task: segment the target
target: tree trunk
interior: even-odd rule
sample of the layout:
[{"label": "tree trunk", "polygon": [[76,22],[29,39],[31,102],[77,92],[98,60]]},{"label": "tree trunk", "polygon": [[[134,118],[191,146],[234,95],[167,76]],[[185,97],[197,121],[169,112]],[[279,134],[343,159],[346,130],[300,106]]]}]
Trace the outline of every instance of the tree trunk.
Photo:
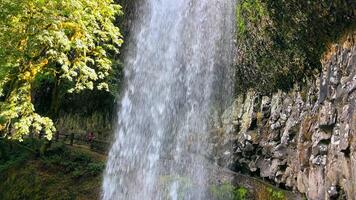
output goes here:
[{"label": "tree trunk", "polygon": [[[51,118],[54,122],[56,121],[58,117],[60,97],[59,94],[59,87],[60,81],[59,76],[57,73],[54,78],[55,79],[54,82],[52,93],[50,109],[49,114]],[[51,147],[52,141],[45,141],[41,148],[41,155],[43,156],[50,147]],[[57,142],[58,140],[58,136],[57,138],[58,133],[56,131],[55,136]]]},{"label": "tree trunk", "polygon": [[8,160],[8,154],[7,150],[8,152],[6,141],[4,139],[0,139],[0,158],[6,161]]},{"label": "tree trunk", "polygon": [[60,89],[59,87],[60,83],[60,79],[58,74],[56,74],[55,77],[54,84],[52,92],[51,102],[50,111],[50,115],[53,121],[57,120],[59,112],[60,94]]}]

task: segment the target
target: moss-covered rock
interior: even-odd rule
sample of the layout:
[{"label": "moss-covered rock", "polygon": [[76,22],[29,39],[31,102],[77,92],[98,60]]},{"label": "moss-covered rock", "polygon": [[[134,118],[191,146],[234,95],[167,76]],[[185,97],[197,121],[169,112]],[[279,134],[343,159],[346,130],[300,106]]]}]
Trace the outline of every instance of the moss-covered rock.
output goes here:
[{"label": "moss-covered rock", "polygon": [[321,68],[320,58],[328,45],[342,35],[346,30],[354,27],[356,20],[356,6],[354,2],[346,0],[339,0],[335,1],[325,0],[320,1],[298,0],[243,0],[238,2],[237,9],[237,44],[238,48],[237,65],[237,92],[246,91],[247,88],[252,88],[264,94],[276,91],[277,89],[288,90],[297,82],[302,82],[306,76],[309,76]]}]

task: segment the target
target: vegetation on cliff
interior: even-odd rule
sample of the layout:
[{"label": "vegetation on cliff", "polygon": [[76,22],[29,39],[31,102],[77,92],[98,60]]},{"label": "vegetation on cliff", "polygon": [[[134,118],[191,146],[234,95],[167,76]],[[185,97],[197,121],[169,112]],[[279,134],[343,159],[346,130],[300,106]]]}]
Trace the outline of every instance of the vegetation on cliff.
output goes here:
[{"label": "vegetation on cliff", "polygon": [[356,6],[354,1],[344,0],[331,1],[327,0],[318,1],[300,0],[243,0],[238,2],[237,11],[237,36],[238,54],[236,84],[237,88],[237,92],[246,91],[247,88],[253,88],[262,93],[269,93],[279,89],[287,90],[292,87],[294,83],[303,81],[303,79],[321,69],[320,58],[330,42],[334,41],[347,29],[354,26],[356,21]]},{"label": "vegetation on cliff", "polygon": [[[130,20],[136,17],[132,7],[140,1],[121,0],[122,8],[110,0],[64,0],[60,1],[40,0],[3,0],[0,5],[0,93],[0,180],[0,199],[95,199],[99,198],[102,171],[104,167],[104,157],[92,152],[55,143],[45,152],[41,152],[44,142],[27,138],[21,143],[2,140],[4,138],[21,140],[30,133],[36,133],[51,140],[55,126],[69,130],[66,136],[75,132],[77,128],[95,132],[97,139],[99,134],[95,127],[112,125],[100,115],[108,115],[108,119],[114,118],[115,102],[123,77],[123,65],[119,60],[118,49],[122,44],[122,37],[129,35]],[[320,70],[320,58],[331,42],[336,40],[346,31],[355,27],[356,3],[350,0],[324,0],[318,1],[296,0],[240,0],[236,9],[237,42],[238,52],[237,61],[236,92],[245,92],[249,88],[253,88],[259,95],[273,92],[278,89],[288,90],[296,83],[301,83],[309,76]],[[212,194],[218,199],[250,199],[254,191],[257,199],[283,200],[288,198],[283,192],[271,187],[260,187],[258,192],[224,183],[210,188]],[[256,113],[257,128],[266,118],[262,113]],[[88,123],[91,127],[85,127],[82,123],[91,117],[95,117]],[[308,94],[301,94],[307,100]],[[79,137],[85,138],[86,132]],[[127,14],[123,18],[122,11]]]}]

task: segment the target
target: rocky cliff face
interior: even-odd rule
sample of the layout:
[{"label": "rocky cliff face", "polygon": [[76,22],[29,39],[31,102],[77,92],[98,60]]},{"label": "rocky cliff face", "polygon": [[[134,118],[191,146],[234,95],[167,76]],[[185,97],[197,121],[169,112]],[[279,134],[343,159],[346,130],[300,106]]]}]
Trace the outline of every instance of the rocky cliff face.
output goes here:
[{"label": "rocky cliff face", "polygon": [[341,42],[332,46],[329,51],[322,59],[322,73],[302,84],[296,85],[293,90],[286,93],[281,91],[270,96],[261,96],[252,91],[240,95],[221,117],[215,130],[211,132],[213,141],[217,144],[214,149],[216,162],[222,166],[226,166],[235,171],[251,174],[271,181],[289,189],[293,189],[306,194],[307,198],[312,200],[333,199],[356,199],[356,59],[356,33],[352,33]]}]

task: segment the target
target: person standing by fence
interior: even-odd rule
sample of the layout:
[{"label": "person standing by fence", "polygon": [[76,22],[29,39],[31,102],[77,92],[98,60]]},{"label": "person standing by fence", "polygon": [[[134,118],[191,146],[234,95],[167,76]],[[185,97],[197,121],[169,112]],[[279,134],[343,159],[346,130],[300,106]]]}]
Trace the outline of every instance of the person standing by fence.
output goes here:
[{"label": "person standing by fence", "polygon": [[91,150],[92,149],[92,145],[95,138],[95,137],[94,133],[90,131],[89,133],[88,131],[87,137],[87,141],[90,146]]}]

